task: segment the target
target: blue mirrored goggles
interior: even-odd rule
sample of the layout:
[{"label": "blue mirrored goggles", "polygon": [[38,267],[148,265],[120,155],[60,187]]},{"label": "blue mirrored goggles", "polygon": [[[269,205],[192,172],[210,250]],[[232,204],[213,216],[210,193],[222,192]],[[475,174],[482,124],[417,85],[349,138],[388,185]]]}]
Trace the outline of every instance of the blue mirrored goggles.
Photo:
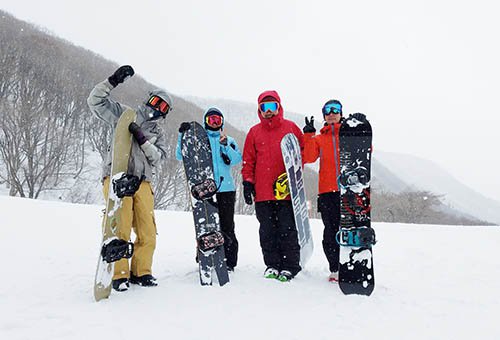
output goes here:
[{"label": "blue mirrored goggles", "polygon": [[333,104],[328,104],[323,107],[322,111],[323,115],[336,114],[341,114],[342,112],[342,108],[339,104],[335,103],[331,103]]},{"label": "blue mirrored goggles", "polygon": [[259,107],[261,112],[265,113],[265,112],[269,111],[273,112],[279,109],[279,104],[276,102],[262,102],[264,103],[260,103]]}]

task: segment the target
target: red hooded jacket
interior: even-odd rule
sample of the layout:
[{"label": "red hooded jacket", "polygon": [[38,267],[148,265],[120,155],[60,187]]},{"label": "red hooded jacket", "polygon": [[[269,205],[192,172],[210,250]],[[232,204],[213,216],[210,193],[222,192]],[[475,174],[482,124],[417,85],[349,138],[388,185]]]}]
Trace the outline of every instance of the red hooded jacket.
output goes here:
[{"label": "red hooded jacket", "polygon": [[[248,133],[244,144],[242,174],[243,180],[254,184],[256,193],[255,202],[275,200],[273,185],[278,176],[285,172],[285,167],[281,152],[281,140],[283,136],[289,133],[294,133],[298,139],[301,148],[303,151],[304,144],[303,135],[301,129],[293,122],[284,118],[284,114],[279,95],[276,91],[265,91],[258,98],[259,105],[265,97],[272,97],[280,104],[278,114],[268,119],[263,118],[258,110],[258,115],[261,122],[252,127]],[[286,199],[290,199],[289,195]]]}]

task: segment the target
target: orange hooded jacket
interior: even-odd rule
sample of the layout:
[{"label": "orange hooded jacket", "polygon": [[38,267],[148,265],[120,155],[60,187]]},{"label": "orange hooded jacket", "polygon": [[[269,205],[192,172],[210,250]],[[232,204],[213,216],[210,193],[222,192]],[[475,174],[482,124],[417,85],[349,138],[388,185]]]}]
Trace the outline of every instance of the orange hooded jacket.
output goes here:
[{"label": "orange hooded jacket", "polygon": [[320,157],[319,180],[319,194],[336,191],[339,191],[338,178],[340,174],[339,141],[339,132],[341,124],[337,123],[332,126],[326,125],[320,130],[320,134],[308,133],[304,134],[304,140],[305,144],[304,151],[304,163],[313,163]]}]

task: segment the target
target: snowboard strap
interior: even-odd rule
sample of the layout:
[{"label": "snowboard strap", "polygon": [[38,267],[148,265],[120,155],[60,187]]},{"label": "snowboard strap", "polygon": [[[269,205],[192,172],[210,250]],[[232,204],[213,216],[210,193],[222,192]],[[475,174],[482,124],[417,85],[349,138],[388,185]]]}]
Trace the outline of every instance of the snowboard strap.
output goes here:
[{"label": "snowboard strap", "polygon": [[370,227],[357,227],[359,228],[341,229],[336,233],[336,239],[337,243],[341,246],[364,247],[370,246],[376,244],[376,240],[375,233],[374,229]]},{"label": "snowboard strap", "polygon": [[137,176],[123,173],[121,177],[112,181],[114,194],[115,193],[118,198],[122,198],[126,196],[132,196],[136,193],[139,188],[141,183],[141,179]]},{"label": "snowboard strap", "polygon": [[196,184],[191,187],[191,193],[194,198],[198,200],[208,199],[209,198],[216,194],[216,193],[218,189],[215,180],[211,178],[206,179],[200,183]]},{"label": "snowboard strap", "polygon": [[101,254],[103,259],[108,263],[114,262],[119,260],[123,258],[131,258],[133,254],[134,247],[133,243],[120,239],[113,239],[112,241],[102,247]]},{"label": "snowboard strap", "polygon": [[209,199],[215,195],[219,190],[225,177],[221,176],[220,179],[220,184],[218,187],[214,179],[210,178],[205,179],[200,183],[196,184],[191,187],[191,193],[194,198],[198,200],[205,200]]},{"label": "snowboard strap", "polygon": [[224,238],[221,232],[219,231],[214,231],[200,236],[197,241],[198,245],[198,247],[201,251],[206,252],[214,249],[224,244]]}]

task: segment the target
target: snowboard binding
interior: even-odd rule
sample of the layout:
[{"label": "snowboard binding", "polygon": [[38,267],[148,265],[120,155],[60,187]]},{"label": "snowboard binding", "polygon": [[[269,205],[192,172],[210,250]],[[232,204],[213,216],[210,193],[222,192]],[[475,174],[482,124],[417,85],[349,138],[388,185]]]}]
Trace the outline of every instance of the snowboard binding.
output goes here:
[{"label": "snowboard binding", "polygon": [[360,185],[364,186],[370,183],[370,176],[368,170],[362,166],[350,171],[343,172],[339,179],[339,181],[342,187],[347,188],[354,186],[358,186]]},{"label": "snowboard binding", "polygon": [[215,180],[211,178],[206,178],[203,182],[196,184],[191,187],[191,193],[194,198],[198,200],[203,200],[208,199],[215,195],[218,190],[217,184],[216,184]]},{"label": "snowboard binding", "polygon": [[136,193],[140,186],[141,182],[140,178],[134,175],[123,173],[121,177],[117,178],[118,179],[113,178],[112,182],[113,186],[113,190],[118,198],[122,198],[126,196],[132,196]]},{"label": "snowboard binding", "polygon": [[376,244],[376,240],[375,233],[374,229],[370,227],[358,227],[356,228],[346,229],[342,229],[338,231],[336,235],[336,239],[337,243],[341,246],[362,247],[368,247]]},{"label": "snowboard binding", "polygon": [[103,260],[109,263],[115,262],[123,258],[131,258],[133,254],[134,247],[133,243],[120,239],[115,238],[110,242],[106,244],[102,247],[101,253]]},{"label": "snowboard binding", "polygon": [[208,252],[224,244],[224,238],[221,232],[217,231],[215,231],[200,236],[197,241],[198,245],[198,248],[203,252]]},{"label": "snowboard binding", "polygon": [[278,200],[282,200],[286,198],[290,193],[289,182],[288,177],[286,172],[285,172],[278,176],[278,177],[274,183],[273,186],[275,198]]}]

